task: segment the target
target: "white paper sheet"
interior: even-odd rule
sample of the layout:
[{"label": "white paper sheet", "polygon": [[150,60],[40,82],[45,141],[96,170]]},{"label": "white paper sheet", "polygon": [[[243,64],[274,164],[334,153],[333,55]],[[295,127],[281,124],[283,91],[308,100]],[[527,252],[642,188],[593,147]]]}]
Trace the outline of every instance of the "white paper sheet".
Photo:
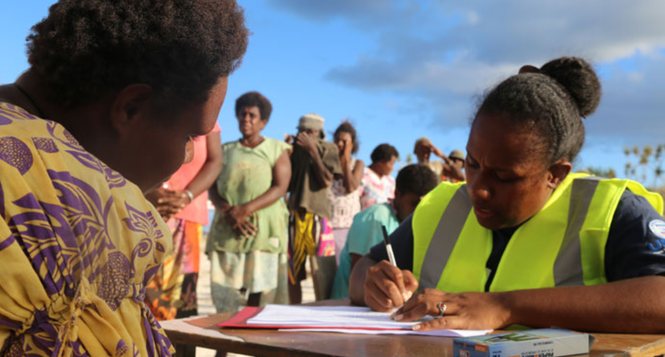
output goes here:
[{"label": "white paper sheet", "polygon": [[424,331],[402,330],[373,330],[351,329],[322,329],[319,328],[315,329],[279,329],[279,331],[288,332],[328,332],[337,333],[360,334],[376,335],[379,334],[404,335],[419,335],[428,336],[451,337],[472,337],[485,335],[494,330],[444,330]]},{"label": "white paper sheet", "polygon": [[[418,332],[412,330],[412,326],[423,321],[433,319],[429,316],[422,320],[413,322],[396,322],[390,318],[390,313],[375,312],[366,307],[334,306],[304,306],[282,305],[268,305],[256,316],[247,321],[247,325],[261,325],[286,327],[291,326],[298,327],[298,330],[354,333],[377,334],[389,333],[396,334],[422,334],[438,336],[471,336],[484,335],[490,331],[469,331],[461,332],[450,330],[441,330],[433,332]],[[391,330],[371,330],[369,329],[393,329]]]}]

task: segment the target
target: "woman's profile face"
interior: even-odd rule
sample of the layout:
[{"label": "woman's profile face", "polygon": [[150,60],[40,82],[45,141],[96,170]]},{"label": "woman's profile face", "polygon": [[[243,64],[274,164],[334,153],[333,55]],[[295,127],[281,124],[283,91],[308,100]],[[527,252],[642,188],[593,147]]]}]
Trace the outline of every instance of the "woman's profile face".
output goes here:
[{"label": "woman's profile face", "polygon": [[206,135],[213,129],[226,94],[228,78],[222,78],[212,89],[208,99],[205,103],[197,103],[189,105],[171,114],[161,112],[158,118],[156,113],[135,133],[133,143],[122,149],[129,153],[124,156],[128,162],[121,173],[128,179],[137,185],[145,192],[166,180],[184,164],[188,143],[193,137]]},{"label": "woman's profile face", "polygon": [[467,181],[467,189],[473,203],[474,212],[480,225],[488,229],[498,229],[518,226],[540,211],[549,198],[553,190],[549,184],[553,178],[542,150],[542,138],[526,129],[498,116],[479,115],[472,127],[467,146],[468,155],[465,166]]},{"label": "woman's profile face", "polygon": [[393,156],[387,161],[381,161],[377,162],[377,165],[375,165],[376,169],[376,173],[382,176],[390,175],[392,173],[397,157]]},{"label": "woman's profile face", "polygon": [[237,114],[237,118],[239,127],[239,131],[242,133],[243,137],[249,137],[255,134],[259,134],[265,126],[266,122],[261,117],[260,109],[256,106],[242,108]]}]

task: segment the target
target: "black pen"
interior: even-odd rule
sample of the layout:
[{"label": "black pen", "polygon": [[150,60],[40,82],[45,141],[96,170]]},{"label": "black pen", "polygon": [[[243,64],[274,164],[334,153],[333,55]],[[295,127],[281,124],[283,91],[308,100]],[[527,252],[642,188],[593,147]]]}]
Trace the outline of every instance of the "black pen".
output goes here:
[{"label": "black pen", "polygon": [[386,229],[384,225],[382,225],[383,236],[386,249],[389,261],[393,266],[397,267],[396,260],[392,248],[389,236]]}]

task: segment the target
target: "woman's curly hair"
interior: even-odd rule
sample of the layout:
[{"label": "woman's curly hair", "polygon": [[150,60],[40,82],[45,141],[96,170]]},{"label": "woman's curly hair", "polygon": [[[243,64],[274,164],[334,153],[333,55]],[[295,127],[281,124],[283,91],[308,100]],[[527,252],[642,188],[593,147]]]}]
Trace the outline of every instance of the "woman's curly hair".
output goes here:
[{"label": "woman's curly hair", "polygon": [[71,107],[94,100],[109,90],[121,89],[130,84],[139,83],[150,85],[158,98],[167,103],[188,103],[205,101],[219,78],[228,76],[239,66],[247,47],[249,31],[245,28],[243,11],[234,0],[60,0],[49,9],[49,15],[33,27],[28,39],[28,58],[32,71],[38,75],[46,93],[63,107]]},{"label": "woman's curly hair", "polygon": [[602,93],[601,84],[592,66],[583,59],[575,57],[562,57],[550,61],[538,69],[532,66],[530,70],[510,77],[496,86],[486,95],[477,112],[474,121],[481,115],[492,115],[496,118],[500,117],[507,118],[533,131],[542,138],[537,148],[544,149],[548,164],[552,164],[561,159],[565,159],[572,162],[576,157],[584,144],[585,128],[581,118],[591,115],[599,105]]}]

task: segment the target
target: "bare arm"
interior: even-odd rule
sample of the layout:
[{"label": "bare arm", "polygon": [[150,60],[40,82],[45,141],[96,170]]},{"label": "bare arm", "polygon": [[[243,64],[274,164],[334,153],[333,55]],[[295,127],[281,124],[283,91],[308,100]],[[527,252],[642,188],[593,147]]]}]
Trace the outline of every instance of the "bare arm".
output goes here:
[{"label": "bare arm", "polygon": [[361,260],[363,256],[359,254],[354,253],[350,253],[351,257],[351,269],[353,269],[357,263]]},{"label": "bare arm", "polygon": [[441,329],[483,329],[500,328],[513,324],[519,324],[537,327],[547,327],[554,326],[576,330],[625,333],[665,333],[665,302],[662,297],[665,293],[665,276],[648,276],[593,286],[563,287],[512,291],[497,293],[471,293],[451,294],[436,290],[426,290],[415,296],[396,313],[396,319],[405,321],[413,319],[417,315],[439,315],[436,303],[443,302],[448,306],[446,316],[420,324],[420,330]]},{"label": "bare arm", "polygon": [[295,139],[295,144],[300,146],[310,155],[316,180],[323,187],[330,187],[332,183],[333,175],[325,166],[317,148],[315,139],[309,134],[301,131]]},{"label": "bare arm", "polygon": [[466,180],[464,172],[463,172],[461,167],[459,167],[453,164],[444,163],[443,166],[443,174],[447,176],[460,181],[464,181]]},{"label": "bare arm", "polygon": [[357,305],[365,305],[365,295],[364,286],[368,269],[377,263],[366,255],[365,254],[352,268],[349,280],[349,297],[352,302]]},{"label": "bare arm", "polygon": [[219,133],[211,133],[206,137],[207,143],[206,145],[207,151],[206,161],[197,175],[186,188],[196,197],[211,187],[219,175],[222,169],[222,154],[221,139]]},{"label": "bare arm", "polygon": [[440,157],[443,161],[443,174],[448,177],[461,181],[466,181],[465,175],[461,167],[456,166],[452,160],[448,156],[443,153],[436,147],[433,144],[431,147],[432,151],[436,156]]},{"label": "bare arm", "polygon": [[364,168],[364,163],[360,160],[356,160],[356,163],[353,168],[349,168],[349,159],[345,156],[340,157],[340,162],[342,171],[344,187],[345,187],[347,193],[354,192],[360,185],[362,181]]},{"label": "bare arm", "polygon": [[368,254],[366,255],[357,262],[351,273],[349,287],[349,296],[352,302],[358,305],[365,305],[375,310],[385,312],[401,306],[411,297],[418,287],[418,282],[410,271],[406,270],[401,270],[384,260],[378,263],[371,259]]},{"label": "bare arm", "polygon": [[253,200],[243,205],[249,214],[269,206],[285,195],[288,188],[291,176],[291,164],[288,150],[284,150],[278,159],[273,169],[273,180],[272,185],[265,193]]},{"label": "bare arm", "polygon": [[312,164],[313,162],[315,176],[319,184],[324,187],[330,187],[332,183],[333,175],[325,166],[320,156],[316,153],[317,154],[312,155]]},{"label": "bare arm", "polygon": [[210,200],[217,209],[223,212],[225,212],[230,207],[229,203],[220,196],[217,190],[217,189],[216,185],[213,185],[208,191],[208,196]]}]

